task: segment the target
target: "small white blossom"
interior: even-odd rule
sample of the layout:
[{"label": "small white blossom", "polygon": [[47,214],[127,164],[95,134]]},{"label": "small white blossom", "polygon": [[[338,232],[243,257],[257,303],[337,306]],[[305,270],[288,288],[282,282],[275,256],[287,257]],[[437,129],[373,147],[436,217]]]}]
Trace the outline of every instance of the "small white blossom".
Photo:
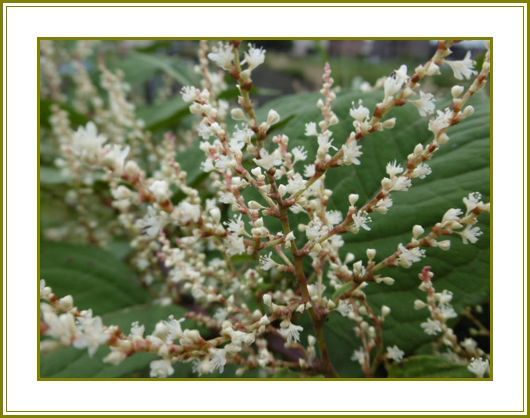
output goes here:
[{"label": "small white blossom", "polygon": [[310,122],[305,124],[305,135],[308,136],[316,136],[318,135],[317,126],[315,122]]},{"label": "small white blossom", "polygon": [[102,152],[102,147],[107,139],[104,135],[98,134],[96,125],[92,122],[88,122],[85,127],[80,126],[74,134],[72,144],[72,150],[75,155],[90,162],[97,160]]},{"label": "small white blossom", "polygon": [[429,120],[428,129],[432,132],[437,136],[441,131],[450,126],[450,123],[453,116],[453,111],[447,107],[444,111],[438,110],[436,117]]},{"label": "small white blossom", "polygon": [[307,150],[302,146],[298,146],[294,148],[293,148],[291,152],[294,158],[293,164],[294,163],[295,164],[300,161],[305,161],[307,158]]},{"label": "small white blossom", "polygon": [[407,70],[407,65],[403,65],[397,70],[393,71],[391,75],[386,78],[384,82],[384,93],[386,99],[393,96],[401,90],[408,81]]},{"label": "small white blossom", "polygon": [[281,322],[279,332],[286,340],[287,346],[295,342],[299,342],[300,338],[300,332],[303,331],[303,327],[291,323],[289,320],[286,319]]},{"label": "small white blossom", "polygon": [[167,200],[170,196],[170,191],[169,184],[164,180],[155,180],[149,187],[149,191],[153,194],[158,201],[162,202]]},{"label": "small white blossom", "polygon": [[257,48],[253,45],[249,45],[248,51],[244,55],[244,60],[241,64],[246,63],[251,70],[255,69],[257,67],[262,64],[265,60],[266,51],[262,48]]},{"label": "small white blossom", "polygon": [[395,345],[391,347],[387,347],[387,350],[386,357],[398,363],[402,361],[405,353],[397,346]]},{"label": "small white blossom", "polygon": [[89,356],[93,356],[101,344],[103,344],[108,340],[108,336],[105,331],[101,318],[92,316],[91,310],[87,311],[77,319],[77,328],[79,333],[76,337],[73,344],[77,348],[87,348]]},{"label": "small white blossom", "polygon": [[454,76],[457,80],[469,79],[469,78],[474,75],[478,73],[474,69],[475,61],[471,59],[471,54],[469,50],[465,56],[463,60],[447,60],[445,61],[451,68],[453,72]]},{"label": "small white blossom", "polygon": [[267,271],[279,265],[272,258],[272,252],[271,252],[267,255],[262,255],[259,259],[259,261],[261,269]]},{"label": "small white blossom", "polygon": [[229,70],[231,68],[234,57],[232,45],[220,42],[219,41],[218,45],[213,47],[211,52],[208,54],[208,58],[221,68],[225,70]]},{"label": "small white blossom", "polygon": [[354,352],[351,357],[351,360],[354,361],[358,362],[361,366],[363,366],[365,361],[366,356],[365,351],[361,348],[359,349],[354,351]]},{"label": "small white blossom", "polygon": [[370,115],[369,109],[366,107],[362,105],[362,100],[358,100],[358,105],[359,106],[355,107],[355,102],[352,102],[352,107],[350,110],[350,116],[354,119],[359,122],[364,122]]},{"label": "small white blossom", "polygon": [[458,233],[461,237],[464,244],[468,244],[469,243],[473,244],[477,242],[479,237],[483,234],[479,227],[473,227],[469,225],[468,224],[465,229]]},{"label": "small white blossom", "polygon": [[399,253],[398,260],[398,264],[403,267],[407,268],[411,267],[413,263],[421,260],[425,255],[425,250],[418,247],[414,247],[410,249],[407,248],[400,243],[398,246]]},{"label": "small white blossom", "polygon": [[254,162],[265,170],[269,171],[272,167],[281,165],[282,161],[279,150],[277,149],[270,154],[266,149],[262,148],[259,153],[260,157],[259,159],[253,159]]},{"label": "small white blossom", "polygon": [[416,100],[410,100],[410,102],[416,106],[421,117],[429,116],[434,113],[435,109],[435,101],[434,96],[430,93],[425,93],[420,90],[420,98]]},{"label": "small white blossom", "polygon": [[351,140],[342,146],[343,154],[344,152],[343,160],[345,164],[350,165],[348,164],[360,165],[360,160],[358,159],[362,156],[361,145],[358,145],[357,140]]},{"label": "small white blossom", "polygon": [[474,374],[477,378],[483,378],[485,374],[489,373],[489,359],[473,358],[469,364],[467,368],[470,372]]},{"label": "small white blossom", "polygon": [[389,162],[386,166],[386,171],[389,176],[394,177],[402,173],[404,169],[403,168],[402,166],[395,161],[391,162]]},{"label": "small white blossom", "polygon": [[433,320],[429,317],[426,322],[421,323],[421,326],[424,331],[427,335],[431,335],[433,336],[438,334],[442,331],[441,324],[438,320]]},{"label": "small white blossom", "polygon": [[166,378],[174,373],[174,370],[171,364],[171,361],[166,359],[162,359],[160,360],[155,360],[150,363],[150,377],[155,378]]}]

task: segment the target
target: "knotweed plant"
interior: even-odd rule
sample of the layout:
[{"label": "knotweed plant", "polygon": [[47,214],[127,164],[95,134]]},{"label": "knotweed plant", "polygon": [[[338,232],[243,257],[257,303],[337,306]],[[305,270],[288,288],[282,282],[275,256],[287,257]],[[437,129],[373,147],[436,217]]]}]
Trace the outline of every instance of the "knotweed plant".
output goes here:
[{"label": "knotweed plant", "polygon": [[[437,174],[431,165],[440,150],[452,148],[452,130],[477,116],[471,102],[487,85],[490,63],[488,48],[478,67],[469,52],[460,61],[451,57],[456,41],[440,41],[432,57],[412,70],[403,64],[372,86],[363,83],[362,94],[349,101],[348,113],[339,117],[335,107],[343,93],[335,87],[331,65],[324,65],[320,96],[309,104],[319,111],[313,119],[284,118],[279,108],[256,108],[254,73],[267,59],[264,48],[238,41],[198,44],[197,84],[180,86],[180,94],[190,115],[187,123],[157,138],[140,118],[133,91],[120,71],[110,69],[103,58],[104,45],[81,42],[69,50],[49,41],[42,44],[42,95],[50,106],[48,136],[55,139],[55,160],[64,189],[64,206],[75,213],[75,222],[42,229],[46,241],[81,241],[108,249],[115,237],[125,237],[129,250],[124,295],[145,292],[148,320],[144,310],[130,308],[123,317],[102,314],[91,306],[77,306],[75,280],[56,289],[53,269],[43,269],[40,284],[41,364],[66,346],[85,351],[112,370],[141,358],[151,377],[213,376],[304,377],[368,377],[407,376],[407,367],[423,367],[416,377],[443,376],[443,371],[456,370],[464,377],[486,377],[489,373],[489,354],[473,338],[490,332],[475,316],[480,307],[453,308],[461,295],[439,285],[429,255],[454,251],[455,260],[464,247],[476,244],[481,239],[480,217],[487,221],[491,205],[462,181],[459,207],[440,207],[440,218],[430,226],[401,222],[407,232],[390,253],[369,237],[388,212],[399,211],[400,197]],[[405,159],[377,160],[363,145],[387,136],[400,148],[398,132],[413,125],[424,127],[429,136],[418,138]],[[424,315],[414,329],[423,334],[421,347],[410,353],[389,334],[388,321],[394,321],[392,333],[409,333],[411,329],[393,318],[397,292],[385,291],[394,287],[415,296],[399,316]],[[378,189],[367,199],[365,191],[356,190],[354,178],[362,176],[365,157],[384,167],[385,175],[377,179]],[[426,88],[430,79],[441,77],[441,71],[450,71],[452,80],[445,97],[438,97]],[[200,156],[198,174],[192,177],[183,167],[193,148]],[[452,330],[460,317],[473,322],[470,336]],[[98,50],[96,77],[91,77],[84,62]],[[466,171],[466,161],[447,153],[444,160]],[[402,290],[398,283],[403,274],[415,280],[414,288]],[[350,252],[347,246],[361,236],[366,244],[361,251]],[[413,120],[400,121],[400,108],[414,110]],[[425,209],[422,200],[412,203],[412,218]],[[171,85],[166,85],[156,101],[173,97]],[[338,188],[331,174],[337,170],[347,173]],[[339,320],[347,344],[333,337]],[[290,126],[299,126],[294,143],[286,133]],[[350,127],[345,136],[335,130],[341,121]],[[99,276],[98,259],[94,259],[92,274]],[[59,255],[68,263],[68,246]],[[71,72],[69,77],[61,69],[66,61]],[[233,101],[224,91],[238,91]],[[431,191],[443,197],[446,190]],[[43,263],[48,260],[43,243]]]}]

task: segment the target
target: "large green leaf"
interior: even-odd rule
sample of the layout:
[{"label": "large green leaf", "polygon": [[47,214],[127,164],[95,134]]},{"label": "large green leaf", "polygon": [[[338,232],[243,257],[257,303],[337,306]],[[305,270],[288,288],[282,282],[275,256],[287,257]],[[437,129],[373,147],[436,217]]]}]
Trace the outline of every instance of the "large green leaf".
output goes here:
[{"label": "large green leaf", "polygon": [[183,101],[179,94],[178,95],[162,103],[153,105],[145,106],[138,109],[138,117],[145,122],[146,128],[153,131],[165,129],[175,124],[185,117],[189,115],[188,105]]},{"label": "large green leaf", "polygon": [[467,370],[466,365],[456,364],[451,362],[446,358],[439,356],[434,356],[422,355],[420,356],[414,356],[407,359],[401,363],[393,364],[389,369],[389,377],[392,378],[474,378],[473,374]]},{"label": "large green leaf", "polygon": [[56,294],[61,295],[71,294],[80,309],[93,309],[95,314],[100,315],[148,302],[149,296],[146,290],[141,287],[133,270],[126,264],[118,259],[112,254],[99,248],[85,245],[77,245],[44,241],[41,245],[41,255],[40,276],[53,288]]},{"label": "large green leaf", "polygon": [[170,57],[159,55],[146,54],[141,52],[132,52],[122,59],[117,60],[113,63],[115,67],[119,68],[125,73],[126,79],[130,84],[135,86],[148,80],[158,73],[162,72],[169,76],[182,85],[193,85],[197,80],[197,75],[194,73],[192,63],[177,57]]},{"label": "large green leaf", "polygon": [[[379,260],[391,254],[400,242],[408,242],[412,225],[421,224],[427,229],[440,220],[446,210],[452,207],[463,207],[462,198],[470,192],[478,191],[489,201],[490,178],[489,161],[489,101],[486,95],[480,94],[472,100],[476,110],[472,117],[449,130],[450,142],[442,147],[430,163],[433,173],[424,180],[416,180],[410,191],[393,193],[394,205],[386,215],[373,214],[372,231],[363,231],[356,235],[344,234],[345,245],[341,251],[354,253],[358,259],[365,257],[366,248],[377,248]],[[370,284],[366,290],[373,305],[377,308],[384,304],[392,308],[392,314],[385,323],[385,345],[398,344],[409,356],[432,339],[420,329],[420,323],[425,320],[427,312],[413,310],[413,300],[424,295],[417,289],[419,282],[417,275],[423,265],[431,265],[435,274],[435,287],[440,290],[447,289],[454,292],[454,306],[458,313],[466,306],[484,303],[489,300],[489,216],[482,215],[479,225],[484,232],[476,245],[463,245],[460,239],[452,239],[452,251],[429,250],[427,258],[409,270],[393,269],[383,272],[397,279],[394,286]],[[394,130],[373,134],[362,141],[363,153],[361,165],[332,169],[326,176],[326,186],[334,191],[329,209],[338,209],[344,214],[347,210],[349,193],[360,194],[360,205],[377,193],[387,162],[395,160],[404,164],[407,156],[418,142],[427,143],[431,138],[426,119],[420,119],[414,105],[394,109],[390,115],[398,118]],[[319,110],[315,106],[319,94],[308,94],[284,98],[270,102],[258,112],[262,120],[266,116],[268,109],[273,108],[279,112],[284,122],[274,127],[274,133],[288,134],[290,147],[305,145],[309,154],[308,161],[313,161],[318,145],[315,138],[305,138],[304,123],[320,120]],[[355,343],[351,321],[336,318],[334,313],[327,324],[332,342],[330,349],[337,367],[342,374],[349,376],[355,371],[350,359]],[[341,122],[332,128],[335,146],[341,147],[351,130],[351,119],[347,113],[352,101],[359,99],[355,93],[345,92],[338,95],[334,109]],[[380,95],[362,95],[365,106],[373,109]],[[307,221],[303,215],[291,216],[291,225]],[[340,349],[334,350],[333,345],[340,345]]]}]

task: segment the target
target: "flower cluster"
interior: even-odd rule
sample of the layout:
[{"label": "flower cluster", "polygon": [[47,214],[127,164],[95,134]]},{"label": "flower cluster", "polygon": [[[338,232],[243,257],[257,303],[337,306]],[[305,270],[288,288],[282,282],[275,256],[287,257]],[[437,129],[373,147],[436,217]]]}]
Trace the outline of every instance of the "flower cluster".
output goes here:
[{"label": "flower cluster", "polygon": [[[54,52],[49,44],[43,51],[50,96],[55,100],[50,123],[61,156],[55,162],[71,186],[65,198],[79,214],[79,226],[93,244],[105,245],[115,232],[127,237],[133,250],[129,261],[139,273],[143,285],[151,289],[159,305],[178,305],[187,296],[194,306],[184,318],[161,318],[152,331],[135,321],[128,330],[104,322],[90,310],[78,310],[71,296],[57,297],[44,281],[40,282],[42,351],[70,344],[93,355],[103,344],[110,349],[103,362],[115,365],[142,351],[158,355],[150,364],[150,377],[172,377],[178,363],[192,363],[196,375],[223,373],[226,365],[236,365],[238,375],[257,368],[265,377],[286,369],[308,376],[338,377],[326,338],[326,321],[333,312],[350,321],[356,342],[351,359],[367,377],[376,376],[381,367],[406,362],[407,353],[396,345],[385,345],[385,321],[393,315],[390,307],[372,303],[367,287],[395,285],[390,269],[408,269],[424,260],[431,248],[451,250],[450,236],[460,237],[463,244],[475,244],[481,236],[477,218],[490,208],[478,192],[463,197],[465,209],[449,209],[429,231],[421,225],[413,226],[410,239],[399,243],[394,253],[381,255],[372,247],[363,254],[344,253],[345,241],[358,234],[371,231],[376,216],[387,214],[394,206],[395,193],[406,192],[433,172],[429,162],[450,139],[450,128],[473,116],[474,109],[468,102],[486,83],[489,72],[489,51],[480,70],[475,68],[469,54],[461,61],[448,60],[454,41],[441,41],[432,58],[411,72],[403,64],[372,89],[382,89],[382,98],[371,110],[363,99],[351,102],[348,137],[338,138],[334,127],[340,122],[334,107],[337,97],[330,64],[325,65],[318,102],[319,117],[305,122],[304,133],[307,145],[296,145],[282,130],[282,116],[274,109],[258,113],[251,97],[256,70],[265,62],[266,50],[234,41],[211,46],[201,41],[196,71],[201,77],[200,85],[181,87],[180,94],[195,119],[189,136],[203,154],[200,167],[206,180],[203,188],[190,183],[188,174],[176,160],[182,141],[170,131],[156,145],[137,114],[122,74],[100,64],[100,83],[107,100],[98,100],[96,87],[79,64],[88,51],[77,52],[76,105],[79,111],[89,111],[94,119],[74,130],[67,114],[61,107],[60,76],[50,57]],[[388,116],[394,108],[412,104],[432,135],[429,141],[416,144],[405,161],[381,161],[386,170],[373,197],[363,202],[353,189],[347,197],[336,194],[326,176],[334,168],[362,164],[364,140],[395,128],[399,120]],[[420,328],[435,339],[435,349],[446,347],[453,362],[465,362],[474,376],[485,377],[489,367],[488,357],[471,338],[459,341],[449,324],[458,314],[452,306],[453,293],[434,289],[430,267],[424,267],[419,279],[427,299],[414,302],[414,309],[427,309],[429,314]],[[422,89],[422,80],[438,75],[445,64],[459,81],[473,79],[468,86],[454,85],[451,104],[437,109],[434,95]],[[92,207],[99,196],[95,182],[105,183],[108,193],[104,198],[113,215],[107,225]],[[236,105],[221,99],[227,84],[225,75],[232,78],[238,91]],[[49,238],[63,239],[73,232],[65,229],[45,231]],[[333,199],[346,201],[347,210],[343,212],[329,204]]]}]

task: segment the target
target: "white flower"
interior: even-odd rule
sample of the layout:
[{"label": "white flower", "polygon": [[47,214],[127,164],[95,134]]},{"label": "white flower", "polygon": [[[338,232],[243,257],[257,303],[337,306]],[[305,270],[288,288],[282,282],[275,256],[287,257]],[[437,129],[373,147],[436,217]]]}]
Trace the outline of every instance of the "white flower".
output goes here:
[{"label": "white flower", "polygon": [[428,335],[432,335],[432,336],[436,335],[442,331],[441,324],[438,320],[433,320],[429,317],[426,322],[421,323],[421,326],[426,334]]},{"label": "white flower", "polygon": [[473,358],[469,364],[467,368],[470,372],[474,374],[477,378],[483,378],[486,373],[489,373],[489,359]]},{"label": "white flower", "polygon": [[440,293],[436,293],[436,299],[438,300],[439,304],[448,304],[452,301],[453,297],[453,293],[452,292],[445,289]]},{"label": "white flower", "polygon": [[424,117],[433,114],[435,110],[435,101],[434,96],[430,93],[425,93],[420,90],[420,98],[416,100],[410,100],[410,102],[416,106],[420,115],[420,116]]},{"label": "white flower", "polygon": [[316,242],[323,238],[330,230],[329,226],[323,224],[321,220],[316,215],[307,225],[305,232],[307,237],[311,241]]},{"label": "white flower", "polygon": [[156,210],[152,206],[148,206],[148,212],[143,218],[138,220],[136,224],[140,229],[150,237],[154,238],[159,234],[166,224],[167,218],[161,214],[158,214]]},{"label": "white flower", "polygon": [[390,177],[394,177],[402,173],[404,169],[403,168],[402,166],[395,161],[387,163],[386,167],[386,171],[387,173]]},{"label": "white flower", "polygon": [[166,180],[155,180],[149,187],[149,191],[153,194],[158,201],[161,202],[168,200],[170,196],[170,192],[169,185]]},{"label": "white flower", "polygon": [[448,210],[447,210],[444,215],[442,219],[443,224],[444,223],[449,222],[458,222],[460,221],[460,217],[463,214],[461,209],[452,208]]},{"label": "white flower", "polygon": [[198,222],[201,216],[201,207],[198,205],[189,203],[188,201],[181,201],[174,210],[171,215],[179,224],[183,225],[187,224],[191,222],[196,223]]},{"label": "white flower", "polygon": [[469,243],[473,244],[477,242],[479,237],[483,234],[479,227],[473,227],[469,225],[465,227],[465,229],[458,233],[461,237],[464,244],[468,244]]},{"label": "white flower", "polygon": [[272,252],[271,252],[267,255],[262,255],[259,259],[260,266],[262,270],[267,271],[277,266],[278,264],[272,258]]},{"label": "white flower", "polygon": [[208,58],[221,68],[225,70],[229,70],[231,68],[234,57],[232,45],[220,42],[219,42],[217,46],[212,48],[212,52],[208,53]]},{"label": "white flower", "polygon": [[351,140],[342,146],[343,154],[344,152],[343,160],[345,164],[350,165],[348,164],[360,165],[360,161],[359,159],[363,154],[361,150],[362,147],[358,144],[356,140]]},{"label": "white flower", "polygon": [[260,157],[259,159],[252,159],[256,164],[266,170],[270,170],[272,167],[281,165],[282,161],[279,150],[277,149],[270,154],[266,149],[262,148],[259,153]]},{"label": "white flower", "polygon": [[245,243],[243,238],[239,236],[233,234],[229,234],[227,235],[225,245],[226,243],[226,251],[229,256],[231,256],[245,253]]},{"label": "white flower", "polygon": [[414,169],[412,174],[414,178],[418,178],[423,179],[432,173],[432,170],[430,166],[424,163],[421,163]]},{"label": "white flower", "polygon": [[162,359],[160,360],[155,360],[150,363],[150,377],[155,378],[165,378],[173,374],[174,370],[171,364],[171,361],[166,359]]},{"label": "white flower", "polygon": [[400,177],[395,177],[393,180],[392,186],[392,190],[397,191],[406,191],[411,187],[412,183],[410,178],[403,176],[398,176]]},{"label": "white flower", "polygon": [[245,225],[242,219],[242,215],[240,214],[236,216],[235,216],[230,220],[226,222],[225,223],[225,224],[230,232],[237,235],[241,235],[245,234]]},{"label": "white flower", "polygon": [[458,316],[456,312],[452,306],[450,305],[441,305],[439,308],[441,316],[445,319],[448,319],[455,318]]},{"label": "white flower", "polygon": [[387,347],[387,350],[386,357],[398,363],[402,361],[405,353],[397,346],[395,345],[391,347]]},{"label": "white flower", "polygon": [[109,354],[103,358],[102,362],[108,363],[114,365],[118,365],[124,360],[127,358],[127,355],[120,349],[116,347],[111,347],[111,350]]},{"label": "white flower", "polygon": [[298,173],[294,173],[296,174],[290,179],[289,179],[287,184],[285,188],[286,191],[291,194],[294,194],[300,191],[304,188],[306,184],[306,180],[304,180],[302,176]]},{"label": "white flower", "polygon": [[244,55],[244,60],[241,64],[246,63],[251,70],[255,69],[258,66],[262,64],[265,60],[266,51],[262,48],[257,48],[250,44],[248,50]]},{"label": "white flower", "polygon": [[408,80],[407,71],[407,65],[402,65],[399,69],[394,71],[391,75],[386,78],[384,82],[384,91],[385,99],[390,98],[388,97],[393,96],[400,91]]},{"label": "white flower", "polygon": [[467,352],[472,353],[476,350],[477,346],[477,342],[474,339],[470,338],[465,338],[460,344]]},{"label": "white flower", "polygon": [[67,345],[71,344],[72,340],[77,333],[74,316],[70,313],[66,313],[59,315],[50,310],[50,311],[43,312],[43,321],[49,326],[45,334],[60,340],[62,344]]},{"label": "white flower", "polygon": [[114,144],[105,147],[103,151],[104,153],[104,157],[103,161],[113,170],[117,173],[121,174],[123,170],[125,162],[130,150],[129,146],[122,147],[118,145]]},{"label": "white flower", "polygon": [[333,139],[331,138],[332,134],[330,130],[325,132],[318,135],[317,139],[319,147],[318,149],[318,153],[321,154],[327,154],[330,148],[336,150],[336,147],[332,146]]},{"label": "white flower", "polygon": [[463,60],[454,60],[456,61],[447,60],[445,61],[451,68],[453,72],[454,76],[457,80],[469,79],[473,75],[477,74],[477,70],[474,70],[475,61],[471,59],[471,54],[469,50]]},{"label": "white flower", "polygon": [[107,139],[104,135],[98,134],[96,125],[92,122],[88,122],[85,127],[80,126],[74,134],[72,144],[72,150],[74,154],[82,159],[92,162],[97,160],[101,153],[103,144],[105,143]]},{"label": "white flower", "polygon": [[224,367],[226,364],[226,351],[223,349],[218,349],[214,348],[210,350],[211,357],[210,360],[214,371],[218,369],[220,373],[224,373]]},{"label": "white flower", "polygon": [[482,196],[481,194],[477,192],[473,192],[468,195],[468,196],[463,198],[463,201],[466,207],[466,213],[470,213],[472,211],[476,208],[477,208],[483,211],[489,211],[489,203],[486,203],[488,204],[482,202]]},{"label": "white flower", "polygon": [[364,364],[365,360],[365,353],[363,349],[361,348],[357,349],[359,350],[355,350],[351,357],[352,362],[353,361],[357,361],[361,366]]},{"label": "white flower", "polygon": [[370,229],[369,223],[371,222],[371,219],[366,212],[358,212],[353,216],[352,221],[353,221],[352,232],[357,233],[362,229],[369,231]]},{"label": "white flower", "polygon": [[315,169],[315,165],[313,164],[309,164],[304,167],[304,177],[309,178],[313,177],[314,176],[316,171]]},{"label": "white flower", "polygon": [[76,337],[73,343],[74,347],[79,348],[87,348],[89,356],[93,356],[101,344],[105,343],[108,339],[108,336],[105,331],[102,321],[100,317],[92,317],[92,311],[87,311],[77,319],[77,328],[79,333]]},{"label": "white flower", "polygon": [[316,136],[318,135],[317,126],[315,122],[310,122],[305,124],[305,135],[308,136]]},{"label": "white flower", "polygon": [[428,128],[433,133],[437,136],[443,129],[449,127],[451,120],[453,116],[453,111],[447,107],[444,111],[438,110],[437,112],[437,116],[429,121]]},{"label": "white flower", "polygon": [[184,334],[181,325],[184,319],[176,320],[172,314],[167,320],[160,321],[155,325],[155,329],[152,335],[167,343],[171,343],[175,341],[176,338],[181,338]]},{"label": "white flower", "polygon": [[362,105],[362,100],[359,100],[358,105],[356,108],[354,100],[352,103],[352,107],[350,110],[350,116],[354,119],[359,122],[364,122],[370,115],[369,109],[366,107]]},{"label": "white flower", "polygon": [[294,163],[295,164],[300,161],[305,161],[307,158],[307,153],[306,149],[302,146],[298,146],[294,148],[293,148],[291,152],[294,158],[293,164]]},{"label": "white flower", "polygon": [[337,210],[332,210],[334,211],[327,211],[326,213],[326,217],[329,223],[332,223],[330,224],[335,225],[339,223],[343,220],[343,216],[341,212]]},{"label": "white flower", "polygon": [[189,103],[194,101],[198,98],[200,94],[200,90],[192,86],[183,86],[181,90],[181,95],[184,101]]},{"label": "white flower", "polygon": [[285,319],[280,323],[280,327],[279,332],[286,340],[287,346],[294,342],[299,342],[300,338],[300,332],[303,331],[303,328],[304,327],[292,324],[289,320]]},{"label": "white flower", "polygon": [[411,267],[413,263],[421,260],[425,255],[425,250],[421,249],[418,247],[414,247],[410,249],[407,248],[400,243],[398,246],[398,249],[400,253],[398,257],[398,261],[399,265],[405,268]]}]

